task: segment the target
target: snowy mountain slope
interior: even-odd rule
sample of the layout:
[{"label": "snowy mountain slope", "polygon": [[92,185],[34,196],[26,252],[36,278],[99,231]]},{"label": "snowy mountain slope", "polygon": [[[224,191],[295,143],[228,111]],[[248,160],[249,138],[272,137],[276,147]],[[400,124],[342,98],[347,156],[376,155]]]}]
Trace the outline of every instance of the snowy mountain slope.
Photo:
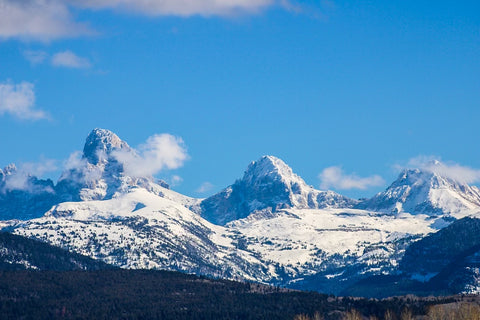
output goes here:
[{"label": "snowy mountain slope", "polygon": [[24,237],[4,232],[0,232],[0,270],[22,270],[26,269],[63,271],[70,270],[94,270],[111,269],[116,268],[99,261],[55,247],[43,242],[37,241]]},{"label": "snowy mountain slope", "polygon": [[480,290],[480,240],[478,236],[480,229],[480,219],[476,217],[468,217],[457,220],[450,225],[435,233],[430,234],[408,246],[400,263],[398,272],[392,276],[375,276],[364,279],[345,290],[343,294],[377,297],[384,297],[409,294],[422,295],[444,295],[467,294],[478,294]]},{"label": "snowy mountain slope", "polygon": [[[389,213],[408,212],[415,214],[441,215],[446,214],[459,218],[468,215],[480,208],[480,191],[477,187],[464,184],[430,170],[411,169],[407,169],[400,174],[397,180],[390,185],[385,191],[379,193],[372,198],[361,203],[356,206],[358,208]],[[434,163],[440,165],[439,161]]]},{"label": "snowy mountain slope", "polygon": [[132,177],[127,174],[117,156],[119,152],[135,155],[136,151],[110,131],[96,128],[88,136],[82,155],[71,168],[65,171],[54,189],[55,201],[43,217],[22,222],[4,222],[15,233],[40,240],[125,268],[150,268],[176,270],[212,276],[257,281],[337,293],[356,282],[372,275],[396,274],[405,251],[412,243],[464,216],[480,211],[480,190],[430,171],[413,169],[404,171],[389,188],[371,199],[359,202],[329,191],[319,191],[308,185],[281,160],[272,156],[265,156],[249,165],[242,178],[216,195],[206,199],[193,199],[170,190],[163,183],[156,183],[153,177]]},{"label": "snowy mountain slope", "polygon": [[[61,203],[53,208],[44,217],[24,222],[15,229],[14,233],[41,240],[124,268],[148,268],[177,270],[220,277],[255,280],[260,281],[272,278],[272,274],[268,267],[249,253],[234,247],[229,236],[230,232],[222,227],[213,225],[177,202],[156,195],[141,188],[135,188],[126,193],[108,200]],[[250,277],[253,273],[255,278]]]},{"label": "snowy mountain slope", "polygon": [[[289,286],[311,275],[320,275],[331,282],[342,281],[344,287],[359,278],[372,274],[389,273],[395,270],[406,244],[432,231],[430,225],[432,221],[428,216],[403,214],[397,217],[352,209],[283,209],[273,213],[268,210],[255,213],[246,218],[229,223],[225,227],[212,224],[180,204],[153,194],[141,188],[136,188],[125,194],[109,200],[63,203],[54,207],[42,218],[31,220],[16,226],[14,233],[41,240],[124,268],[150,268],[176,270],[218,277],[250,280]],[[331,284],[318,286],[317,291],[338,292]]]},{"label": "snowy mountain slope", "polygon": [[352,207],[356,201],[330,191],[319,191],[308,185],[281,160],[272,156],[264,156],[249,165],[242,178],[219,193],[201,202],[201,215],[213,223],[223,225],[231,221],[244,218],[255,211],[268,209],[273,212],[287,208],[303,208]]},{"label": "snowy mountain slope", "polygon": [[[238,239],[246,250],[254,253],[267,263],[275,266],[284,273],[284,284],[291,285],[311,275],[320,275],[324,278],[336,282],[350,283],[359,277],[364,277],[370,274],[390,273],[396,269],[405,249],[406,245],[434,230],[431,226],[432,222],[427,216],[405,214],[395,217],[361,210],[328,208],[330,209],[287,209],[267,214],[259,212],[253,214],[246,218],[228,223],[227,227],[239,234]],[[335,285],[323,284],[314,289],[329,292],[336,292]],[[348,270],[355,270],[354,275]]]},{"label": "snowy mountain slope", "polygon": [[0,169],[0,220],[18,219],[25,220],[40,217],[54,205],[67,201],[79,201],[108,199],[126,193],[132,188],[141,187],[152,193],[175,201],[189,207],[197,207],[201,201],[177,193],[171,190],[165,182],[149,177],[136,177],[128,176],[125,172],[122,163],[117,160],[116,152],[135,154],[136,151],[111,131],[103,129],[94,129],[89,134],[84,145],[83,152],[80,158],[70,160],[69,167],[64,171],[56,184],[49,180],[42,180],[27,173],[18,171],[14,165],[9,165],[4,170]]}]

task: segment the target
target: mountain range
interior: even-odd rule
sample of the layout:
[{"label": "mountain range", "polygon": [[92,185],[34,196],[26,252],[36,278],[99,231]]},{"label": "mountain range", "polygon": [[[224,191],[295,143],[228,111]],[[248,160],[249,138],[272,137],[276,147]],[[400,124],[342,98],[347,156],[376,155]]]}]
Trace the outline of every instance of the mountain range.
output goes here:
[{"label": "mountain range", "polygon": [[[384,191],[369,199],[355,200],[331,191],[321,191],[310,186],[279,158],[265,156],[249,164],[242,177],[218,193],[206,199],[195,199],[170,190],[166,183],[149,176],[138,177],[129,175],[125,169],[124,156],[136,157],[136,151],[112,132],[104,129],[94,129],[87,137],[81,157],[65,170],[56,183],[20,173],[11,165],[0,171],[0,222],[4,229],[16,234],[42,241],[122,268],[175,270],[209,276],[260,282],[293,288],[340,294],[371,295],[370,289],[365,284],[371,279],[386,279],[387,296],[401,292],[401,288],[389,284],[393,276],[403,284],[412,284],[410,291],[435,282],[447,293],[478,292],[480,287],[476,257],[480,250],[475,239],[480,208],[480,190],[441,174],[441,170],[435,170],[436,162],[426,169],[407,169]],[[449,228],[465,230],[458,245],[453,246],[455,235]],[[457,250],[464,262],[455,264],[456,257],[449,250]],[[437,248],[451,248],[443,253]]]}]

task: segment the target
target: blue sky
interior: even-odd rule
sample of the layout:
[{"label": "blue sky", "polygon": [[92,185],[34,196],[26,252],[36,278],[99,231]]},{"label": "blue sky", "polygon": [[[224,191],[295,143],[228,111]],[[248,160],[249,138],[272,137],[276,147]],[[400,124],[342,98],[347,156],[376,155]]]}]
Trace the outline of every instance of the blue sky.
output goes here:
[{"label": "blue sky", "polygon": [[[180,177],[173,189],[194,196],[206,196],[232,183],[242,175],[248,163],[267,153],[280,157],[314,187],[326,186],[352,197],[370,196],[382,189],[397,176],[396,168],[420,156],[434,156],[475,170],[480,167],[479,129],[480,109],[480,3],[473,1],[323,1],[232,0],[132,1],[104,0],[100,1],[54,0],[0,0],[0,168],[10,163],[35,163],[42,176],[56,179],[65,160],[74,152],[82,149],[85,137],[95,127],[110,129],[134,147],[143,144],[151,135],[166,133],[182,138],[189,157],[175,170],[162,169],[155,175],[170,181]],[[336,175],[326,184],[319,176],[327,168]]]}]

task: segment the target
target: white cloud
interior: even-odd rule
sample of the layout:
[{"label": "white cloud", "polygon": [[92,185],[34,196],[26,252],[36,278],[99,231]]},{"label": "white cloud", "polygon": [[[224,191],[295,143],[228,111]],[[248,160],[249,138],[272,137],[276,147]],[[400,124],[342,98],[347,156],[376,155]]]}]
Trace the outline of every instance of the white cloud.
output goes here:
[{"label": "white cloud", "polygon": [[79,56],[73,52],[69,50],[58,52],[54,54],[49,58],[50,55],[46,52],[41,50],[25,50],[23,53],[24,57],[32,64],[40,64],[44,62],[48,58],[53,66],[59,67],[74,68],[80,69],[81,68],[90,68],[92,65],[89,59]]},{"label": "white cloud", "polygon": [[45,61],[45,60],[48,56],[48,55],[45,51],[37,50],[27,50],[23,52],[24,57],[31,63],[34,64],[39,64]]},{"label": "white cloud", "polygon": [[18,39],[48,41],[54,39],[74,37],[84,35],[91,35],[96,33],[86,24],[75,21],[72,10],[91,9],[97,10],[102,9],[107,9],[129,13],[133,12],[149,16],[173,16],[188,17],[198,15],[207,17],[212,16],[233,16],[241,14],[255,14],[273,6],[278,6],[288,10],[294,7],[289,0],[0,0],[0,40],[14,38]]},{"label": "white cloud", "polygon": [[76,36],[84,34],[90,34],[93,32],[84,24],[75,22],[65,1],[57,0],[0,0],[0,39],[18,38],[27,40],[31,39],[45,41],[60,38]]},{"label": "white cloud", "polygon": [[207,181],[203,183],[194,191],[201,194],[206,193],[212,190],[214,186],[213,184]]},{"label": "white cloud", "polygon": [[48,115],[42,110],[35,109],[35,99],[34,84],[27,82],[22,82],[18,84],[14,84],[10,82],[0,83],[0,115],[8,113],[20,119],[25,119],[36,120],[48,118]]},{"label": "white cloud", "polygon": [[460,182],[467,183],[476,183],[480,182],[480,170],[472,168],[467,166],[463,166],[454,162],[441,162],[440,157],[432,156],[419,156],[409,160],[407,165],[396,165],[396,169],[415,168],[439,174],[440,175]]},{"label": "white cloud", "polygon": [[378,175],[374,175],[369,177],[360,177],[355,174],[345,174],[340,166],[333,166],[325,169],[320,173],[319,177],[321,181],[320,187],[323,189],[327,189],[332,188],[340,190],[358,189],[363,190],[370,188],[368,187],[380,186],[385,183],[384,179]]},{"label": "white cloud", "polygon": [[293,0],[0,0],[0,39],[16,39],[49,41],[54,39],[74,37],[84,35],[91,35],[96,33],[87,24],[76,21],[71,9],[78,11],[87,9],[98,10],[112,10],[127,13],[134,13],[149,16],[177,16],[182,17],[201,16],[206,17],[217,16],[226,17],[247,14],[257,14],[268,8],[276,6],[289,11],[298,11],[299,6],[292,4]]},{"label": "white cloud", "polygon": [[1,190],[2,192],[16,190],[29,190],[30,188],[28,181],[28,175],[27,175],[22,172],[16,172],[6,177],[5,182],[4,189]]},{"label": "white cloud", "polygon": [[70,155],[68,159],[64,162],[64,169],[67,170],[71,170],[83,167],[87,164],[87,160],[82,158],[82,152],[80,151],[76,151],[71,154]]},{"label": "white cloud", "polygon": [[183,181],[183,178],[177,175],[173,175],[169,180],[169,185],[172,186],[176,186],[180,185]]},{"label": "white cloud", "polygon": [[56,161],[51,159],[42,159],[41,161],[36,163],[30,162],[21,164],[19,168],[14,170],[10,175],[7,175],[4,187],[6,191],[13,190],[23,190],[31,192],[37,192],[42,191],[53,192],[53,190],[47,189],[39,186],[35,186],[30,183],[30,177],[34,176],[36,177],[40,177],[46,173],[56,171],[57,169]]},{"label": "white cloud", "polygon": [[141,177],[152,176],[165,169],[176,169],[182,166],[188,157],[184,143],[182,139],[169,134],[160,134],[149,137],[145,143],[139,146],[136,153],[119,150],[111,153],[118,161],[124,165],[125,174],[130,176]]},{"label": "white cloud", "polygon": [[153,16],[164,16],[169,15],[186,17],[195,15],[208,16],[229,16],[239,14],[247,14],[256,13],[266,8],[279,3],[277,0],[69,0],[76,6],[95,9],[113,9],[131,12],[135,12],[146,15]]},{"label": "white cloud", "polygon": [[89,184],[100,179],[102,175],[102,169],[98,167],[92,165],[88,163],[87,159],[83,158],[83,153],[80,151],[74,151],[69,157],[63,164],[63,168],[64,170],[59,180],[70,179],[75,180],[80,183],[85,183]]},{"label": "white cloud", "polygon": [[87,68],[91,67],[91,64],[89,60],[85,58],[79,56],[72,52],[73,51],[65,50],[67,51],[60,52],[53,55],[51,61],[52,65],[59,67],[76,68]]},{"label": "white cloud", "polygon": [[47,173],[56,171],[58,169],[57,165],[57,161],[53,159],[41,159],[41,161],[39,162],[33,162],[23,163],[20,167],[20,171],[22,171],[38,177],[40,177]]}]

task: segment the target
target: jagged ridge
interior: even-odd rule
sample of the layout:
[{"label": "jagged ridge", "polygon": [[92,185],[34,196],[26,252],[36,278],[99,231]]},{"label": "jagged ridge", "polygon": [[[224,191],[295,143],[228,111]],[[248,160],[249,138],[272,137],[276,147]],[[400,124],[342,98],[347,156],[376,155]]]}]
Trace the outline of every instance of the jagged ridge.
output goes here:
[{"label": "jagged ridge", "polygon": [[[407,212],[416,214],[439,215],[445,214],[454,215],[470,212],[479,208],[480,204],[480,191],[477,187],[468,185],[457,181],[433,171],[416,169],[406,169],[400,173],[397,179],[384,191],[379,193],[372,198],[358,204],[357,208],[396,214],[400,212]],[[438,161],[434,164],[440,165]]]},{"label": "jagged ridge", "polygon": [[[368,275],[395,272],[405,249],[414,241],[462,216],[478,208],[478,190],[427,170],[407,170],[385,191],[361,203],[329,191],[319,191],[308,185],[281,160],[272,156],[265,156],[249,165],[242,178],[221,192],[201,202],[175,193],[154,183],[151,177],[130,177],[125,174],[122,163],[117,157],[118,152],[136,152],[109,130],[95,129],[87,138],[82,156],[77,165],[64,173],[56,187],[57,204],[45,217],[17,225],[15,232],[37,238],[126,268],[163,268],[226,277],[235,277],[284,285],[305,284],[307,279],[314,289],[332,292]],[[67,199],[81,202],[58,203]],[[381,215],[378,211],[401,214]],[[191,211],[198,207],[197,214]]]},{"label": "jagged ridge", "polygon": [[244,218],[253,212],[267,209],[274,212],[280,209],[293,208],[324,208],[331,207],[336,208],[341,207],[345,208],[352,207],[356,201],[330,191],[319,191],[308,185],[297,175],[293,173],[292,169],[281,160],[272,156],[263,156],[258,160],[251,163],[245,172],[243,178],[239,180],[219,193],[201,202],[201,215],[213,223],[223,225],[231,221]]}]

